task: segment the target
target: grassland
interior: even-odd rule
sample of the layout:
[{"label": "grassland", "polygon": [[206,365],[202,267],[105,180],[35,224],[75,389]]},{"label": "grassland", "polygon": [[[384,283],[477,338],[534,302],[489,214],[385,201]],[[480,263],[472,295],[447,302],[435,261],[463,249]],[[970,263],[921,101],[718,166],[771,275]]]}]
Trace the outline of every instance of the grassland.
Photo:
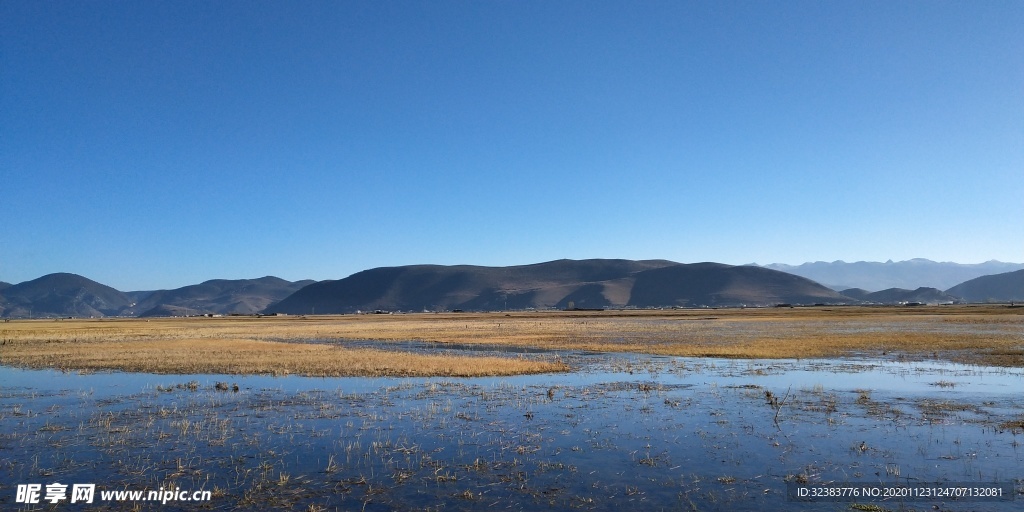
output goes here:
[{"label": "grassland", "polygon": [[[346,347],[345,340],[420,341],[611,352],[629,352],[682,356],[748,358],[827,358],[860,355],[896,358],[934,358],[974,364],[1014,367],[1024,367],[1024,309],[995,306],[946,306],[905,308],[838,307],[707,310],[475,313],[270,317],[62,320],[11,321],[0,325],[0,364],[26,367],[83,370],[108,369],[165,373],[291,374],[322,376],[459,376],[504,375],[566,371],[569,367],[557,360],[417,354],[400,351]],[[339,343],[305,343],[310,340],[335,340]]]}]

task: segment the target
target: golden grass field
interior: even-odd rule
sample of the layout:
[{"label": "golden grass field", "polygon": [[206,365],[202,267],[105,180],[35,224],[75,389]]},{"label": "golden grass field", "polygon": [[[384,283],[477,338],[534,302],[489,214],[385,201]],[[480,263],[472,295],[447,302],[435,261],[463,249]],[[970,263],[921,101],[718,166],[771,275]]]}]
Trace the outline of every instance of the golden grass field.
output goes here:
[{"label": "golden grass field", "polygon": [[[903,308],[861,307],[779,308],[756,309],[477,313],[140,319],[21,320],[0,324],[0,365],[69,370],[117,370],[162,373],[291,374],[319,376],[460,376],[507,375],[566,371],[571,368],[553,357],[547,362],[510,357],[427,355],[388,350],[345,347],[344,340],[425,341],[444,343],[474,343],[551,349],[641,353],[684,356],[744,358],[831,358],[858,355],[898,358],[934,358],[974,364],[1024,367],[1024,309],[1001,306],[943,306]],[[333,344],[301,343],[312,339],[341,341]]]}]

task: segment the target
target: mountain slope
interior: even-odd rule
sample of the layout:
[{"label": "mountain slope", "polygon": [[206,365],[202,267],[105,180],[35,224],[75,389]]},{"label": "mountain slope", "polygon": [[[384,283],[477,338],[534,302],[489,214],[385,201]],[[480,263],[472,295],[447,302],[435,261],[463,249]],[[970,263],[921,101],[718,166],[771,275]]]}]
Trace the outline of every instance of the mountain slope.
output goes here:
[{"label": "mountain slope", "polygon": [[74,316],[83,317],[121,315],[130,307],[131,301],[126,295],[119,291],[76,274],[64,273],[54,273],[32,280],[10,286],[2,290],[0,300],[1,315],[5,317],[59,317]]},{"label": "mountain slope", "polygon": [[133,309],[139,316],[164,316],[211,313],[220,314],[252,314],[261,311],[271,304],[314,282],[310,280],[291,282],[272,276],[255,279],[225,280],[219,279],[171,290],[161,290],[150,292],[136,292],[141,298]]},{"label": "mountain slope", "polygon": [[844,290],[842,294],[865,302],[883,304],[917,303],[926,304],[937,304],[957,302],[961,298],[937,289],[928,287],[921,287],[913,290],[893,288],[865,294],[861,289]]},{"label": "mountain slope", "polygon": [[979,277],[959,284],[947,290],[947,293],[960,297],[969,302],[1009,302],[1024,301],[1024,270]]},{"label": "mountain slope", "polygon": [[637,275],[628,305],[639,307],[680,306],[686,307],[707,306],[772,305],[780,303],[806,304],[823,303],[850,303],[854,301],[809,279],[769,269],[750,266],[733,266],[715,263],[686,264],[646,271]]},{"label": "mountain slope", "polygon": [[[343,313],[361,310],[449,310],[453,309],[476,310],[518,309],[534,307],[551,308],[581,285],[625,279],[640,271],[676,264],[665,260],[648,260],[644,261],[591,259],[587,260],[560,260],[538,264],[504,267],[420,265],[375,268],[359,272],[341,280],[325,281],[310,285],[269,308],[267,312],[300,314],[313,313]],[[614,297],[623,297],[617,288],[612,284],[609,293]]]},{"label": "mountain slope", "polygon": [[868,300],[864,298],[871,293],[866,290],[859,288],[849,288],[851,289],[846,289],[839,292],[842,295],[861,301]]},{"label": "mountain slope", "polygon": [[999,262],[994,260],[978,264],[962,264],[947,262],[935,262],[924,258],[897,262],[863,262],[848,263],[843,261],[827,262],[810,262],[799,265],[771,264],[764,267],[798,275],[837,289],[858,288],[877,291],[891,288],[916,289],[920,287],[931,287],[944,290],[970,279],[981,276],[1024,269],[1024,264]]},{"label": "mountain slope", "polygon": [[489,310],[564,307],[591,308],[635,306],[644,307],[683,305],[768,305],[780,302],[813,303],[817,302],[848,303],[853,301],[806,279],[759,267],[737,267],[712,263],[685,265],[662,260],[559,260],[540,264],[504,267],[419,265],[369,269],[340,280],[324,281],[308,286],[267,309],[268,313],[346,313],[361,310]]}]

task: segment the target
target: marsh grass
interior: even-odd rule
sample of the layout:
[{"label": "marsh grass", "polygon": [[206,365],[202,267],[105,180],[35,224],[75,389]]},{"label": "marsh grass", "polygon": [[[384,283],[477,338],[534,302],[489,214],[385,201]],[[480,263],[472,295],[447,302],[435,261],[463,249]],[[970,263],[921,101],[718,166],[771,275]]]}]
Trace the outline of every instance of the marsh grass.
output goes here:
[{"label": "marsh grass", "polygon": [[1015,435],[1019,433],[1024,433],[1024,419],[1017,419],[1003,422],[999,424],[999,429],[1011,431]]},{"label": "marsh grass", "polygon": [[[9,481],[37,479],[44,474],[61,481],[95,477],[115,487],[215,489],[215,510],[351,510],[502,509],[609,510],[658,509],[676,502],[682,510],[779,509],[784,478],[803,482],[833,480],[853,471],[881,469],[897,458],[911,476],[935,461],[918,460],[906,453],[906,439],[964,439],[964,449],[1004,454],[1012,434],[989,433],[972,441],[965,433],[978,430],[953,418],[939,426],[916,421],[882,429],[859,403],[886,400],[885,394],[863,390],[840,393],[826,384],[793,389],[788,406],[788,388],[778,387],[777,404],[786,404],[781,429],[770,424],[777,411],[766,405],[768,388],[757,384],[684,387],[622,374],[609,383],[519,383],[512,379],[486,385],[457,379],[382,383],[365,391],[245,389],[236,394],[217,390],[214,382],[194,387],[172,381],[110,400],[77,395],[43,397],[70,401],[63,408],[47,407],[27,393],[8,398],[3,410],[35,403],[35,416],[7,416],[19,438],[6,442],[18,465],[0,466],[0,477]],[[825,429],[820,408],[835,396],[852,429]],[[51,446],[53,439],[75,450],[81,462],[64,463],[66,449]],[[1019,406],[995,416],[989,424],[1019,419]],[[935,445],[940,455],[960,455],[959,446]],[[822,463],[820,450],[830,445],[841,448]],[[742,374],[743,366],[737,362],[735,373],[723,368],[704,375]],[[648,372],[656,368],[639,360],[632,368]],[[81,425],[81,429],[43,429],[48,425]],[[958,410],[962,407],[934,401],[937,408]],[[183,503],[166,510],[193,510]]]},{"label": "marsh grass", "polygon": [[533,348],[556,350],[640,353],[679,356],[735,358],[829,358],[856,355],[871,355],[899,359],[940,359],[977,364],[1024,368],[1024,310],[993,306],[897,308],[870,307],[718,310],[710,317],[707,311],[637,311],[358,315],[303,317],[263,317],[14,321],[0,325],[0,364],[69,370],[119,370],[164,373],[199,373],[334,376],[463,376],[508,375],[567,371],[570,367],[555,358],[475,357],[448,354],[435,355],[402,351],[400,342],[392,350],[346,347],[347,340],[410,341]]},{"label": "marsh grass", "polygon": [[[63,370],[114,370],[171,374],[198,374],[202,373],[328,376],[500,376],[564,371],[569,369],[564,363],[526,360],[517,358],[426,355],[374,349],[352,349],[334,345],[292,343],[243,339],[209,338],[202,337],[195,339],[116,341],[95,340],[68,342],[29,340],[14,343],[0,355],[0,363],[33,368],[51,368]],[[226,383],[217,383],[219,391],[238,390]]]}]

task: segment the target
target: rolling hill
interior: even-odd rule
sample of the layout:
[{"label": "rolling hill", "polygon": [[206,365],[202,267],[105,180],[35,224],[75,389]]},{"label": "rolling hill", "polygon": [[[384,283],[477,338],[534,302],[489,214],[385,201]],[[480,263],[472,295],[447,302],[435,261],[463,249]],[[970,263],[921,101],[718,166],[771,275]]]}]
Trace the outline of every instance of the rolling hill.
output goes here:
[{"label": "rolling hill", "polygon": [[139,298],[132,311],[139,316],[147,317],[156,316],[178,316],[210,313],[215,314],[253,314],[264,310],[267,306],[284,298],[314,281],[308,280],[293,282],[271,276],[255,279],[225,280],[211,280],[198,284],[171,290],[160,290],[146,293],[142,292],[134,292]]},{"label": "rolling hill", "polygon": [[769,305],[781,302],[802,303],[848,303],[852,300],[807,279],[764,268],[706,263],[686,265],[663,260],[625,260],[592,259],[588,260],[560,260],[530,265],[504,267],[419,265],[369,269],[340,280],[322,281],[306,287],[267,309],[268,313],[308,314],[313,313],[346,313],[371,310],[406,311],[467,310],[474,311],[533,308],[575,308],[755,305]]},{"label": "rolling hill", "polygon": [[891,304],[910,303],[933,304],[951,303],[960,301],[959,297],[934,288],[926,287],[921,287],[913,290],[894,288],[869,293],[862,289],[855,288],[842,291],[841,294],[865,302],[880,304]]},{"label": "rolling hill", "polygon": [[854,301],[830,289],[803,277],[763,268],[750,266],[733,266],[715,263],[698,263],[686,265],[682,264],[638,273],[628,305],[640,307],[675,306],[691,307],[700,306],[736,306],[740,305],[761,306],[781,303],[802,304],[827,303],[850,303]]},{"label": "rolling hill", "polygon": [[207,313],[224,314],[254,314],[314,281],[310,280],[291,282],[275,277],[234,280],[214,280],[177,289],[139,292],[122,292],[79,275],[66,273],[54,273],[29,281],[0,288],[0,317],[14,318],[137,316],[181,316]]},{"label": "rolling hill", "polygon": [[[608,303],[625,303],[628,299],[628,288],[610,281],[627,280],[639,271],[676,264],[665,260],[632,261],[628,260],[560,260],[539,264],[503,267],[420,265],[375,268],[359,272],[341,280],[323,281],[308,286],[267,309],[271,313],[347,313],[362,310],[490,310],[553,307],[584,284],[600,284],[600,297],[608,287]],[[595,297],[581,298],[580,308],[591,302]]]},{"label": "rolling hill", "polygon": [[76,274],[66,273],[54,273],[29,281],[9,286],[0,291],[0,317],[99,317],[124,314],[126,310],[130,309],[131,301],[124,293]]},{"label": "rolling hill", "polygon": [[969,302],[1011,302],[1024,301],[1024,270],[1017,271],[979,277],[959,284],[947,290],[946,293],[960,297]]}]

